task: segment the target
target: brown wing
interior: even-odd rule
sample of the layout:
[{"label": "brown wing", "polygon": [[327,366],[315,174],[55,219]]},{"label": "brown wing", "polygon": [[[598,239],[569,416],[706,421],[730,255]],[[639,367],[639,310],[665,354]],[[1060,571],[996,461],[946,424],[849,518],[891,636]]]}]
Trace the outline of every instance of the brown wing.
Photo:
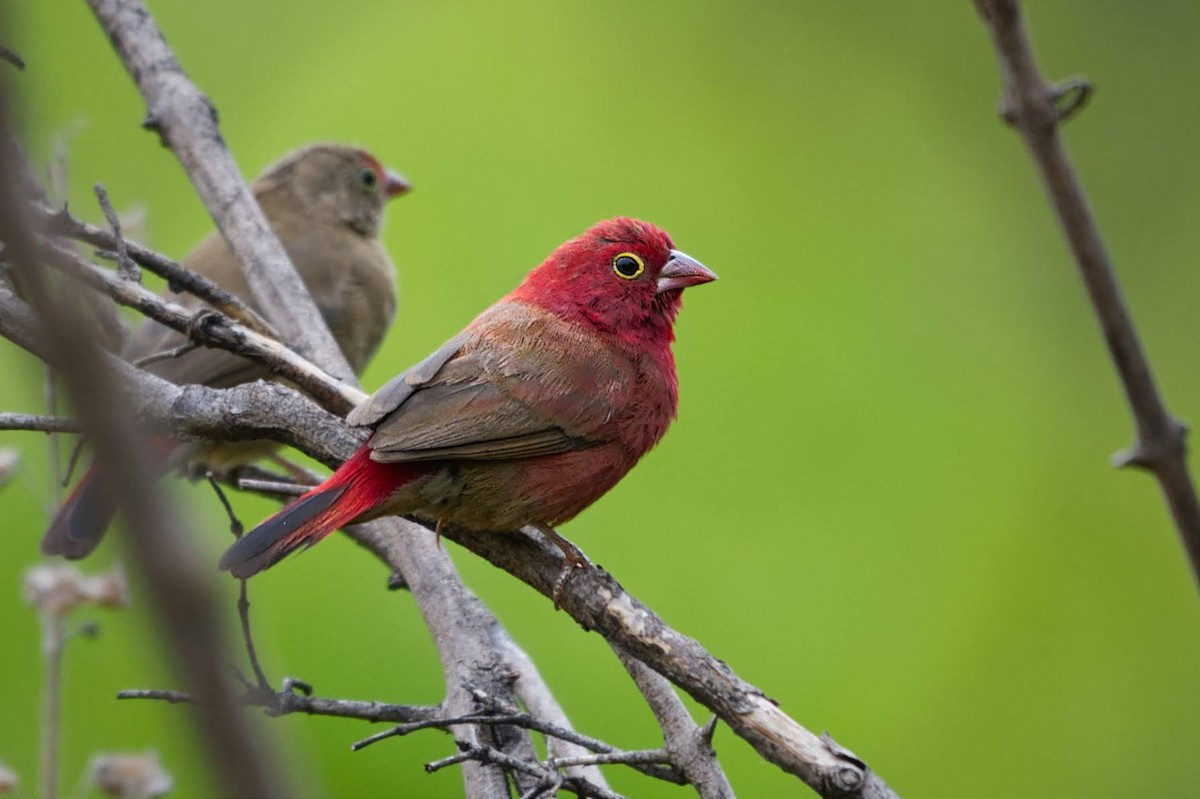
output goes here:
[{"label": "brown wing", "polygon": [[452,459],[479,460],[505,460],[546,455],[581,448],[607,439],[606,429],[614,407],[631,388],[613,365],[612,354],[585,336],[576,327],[538,309],[510,302],[494,307],[467,330],[425,360],[389,383],[350,415],[352,424],[378,424],[369,442],[374,460],[386,462]]}]

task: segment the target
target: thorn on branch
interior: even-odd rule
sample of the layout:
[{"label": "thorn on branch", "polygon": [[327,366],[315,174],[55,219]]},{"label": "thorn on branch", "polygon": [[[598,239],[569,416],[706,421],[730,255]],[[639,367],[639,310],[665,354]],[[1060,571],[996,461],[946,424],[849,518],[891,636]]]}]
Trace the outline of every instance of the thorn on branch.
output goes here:
[{"label": "thorn on branch", "polygon": [[194,704],[195,700],[191,695],[185,692],[173,690],[149,689],[128,689],[117,692],[117,699],[153,699],[166,702],[170,704]]},{"label": "thorn on branch", "polygon": [[173,348],[148,355],[133,361],[132,365],[138,368],[143,368],[147,366],[161,361],[174,359],[182,356],[193,350],[197,349],[199,345],[194,341],[190,340],[185,343]]},{"label": "thorn on branch", "polygon": [[1149,441],[1143,438],[1130,447],[1114,454],[1109,461],[1116,468],[1134,467],[1154,472],[1165,461],[1172,458],[1184,458],[1186,454],[1186,440],[1189,430],[1188,425],[1173,418],[1169,420],[1169,426],[1163,435]]},{"label": "thorn on branch", "polygon": [[1094,92],[1094,87],[1085,77],[1073,77],[1065,80],[1049,88],[1050,99],[1057,113],[1056,121],[1060,123],[1065,121],[1085,107]]},{"label": "thorn on branch", "polygon": [[167,148],[169,146],[160,117],[151,111],[148,111],[140,124],[144,130],[155,133],[158,138],[160,146]]},{"label": "thorn on branch", "polygon": [[308,486],[288,482],[239,477],[236,482],[236,487],[240,490],[249,491],[287,498],[301,496],[309,490]]}]

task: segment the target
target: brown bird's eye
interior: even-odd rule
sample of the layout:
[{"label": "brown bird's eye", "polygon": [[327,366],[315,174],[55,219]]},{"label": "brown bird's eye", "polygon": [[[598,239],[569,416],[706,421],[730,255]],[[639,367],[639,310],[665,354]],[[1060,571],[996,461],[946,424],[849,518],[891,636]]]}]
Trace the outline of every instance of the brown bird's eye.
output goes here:
[{"label": "brown bird's eye", "polygon": [[370,168],[363,168],[358,174],[358,181],[363,187],[369,190],[375,189],[378,183],[378,176],[374,170]]},{"label": "brown bird's eye", "polygon": [[644,272],[644,263],[640,257],[635,254],[626,252],[618,255],[613,259],[613,270],[619,277],[629,280],[636,278]]}]

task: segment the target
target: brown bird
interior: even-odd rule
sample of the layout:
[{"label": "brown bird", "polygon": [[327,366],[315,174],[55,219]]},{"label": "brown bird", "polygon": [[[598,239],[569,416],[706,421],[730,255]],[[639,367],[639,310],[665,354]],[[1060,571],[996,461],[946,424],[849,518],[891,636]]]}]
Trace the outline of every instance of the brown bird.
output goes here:
[{"label": "brown bird", "polygon": [[[386,169],[365,150],[336,144],[319,144],[297,150],[266,169],[250,187],[269,224],[279,238],[353,370],[359,375],[378,347],[394,317],[396,305],[395,269],[380,241],[385,201],[411,190],[406,178]],[[114,513],[114,503],[93,465],[55,515],[41,543],[42,552],[74,559],[84,557],[98,545]],[[220,349],[199,348],[146,365],[145,370],[177,384],[200,384],[220,389],[273,376],[265,367]],[[219,232],[209,234],[182,262],[186,267],[205,276],[258,310],[239,264]],[[213,469],[226,470],[271,453],[279,445],[267,441],[208,443],[189,456]],[[130,362],[169,351],[186,343],[185,336],[148,319],[131,334],[122,354]],[[163,296],[187,308],[200,308],[204,303],[191,295],[177,295],[166,289]],[[165,457],[180,444],[163,440],[158,450]]]}]

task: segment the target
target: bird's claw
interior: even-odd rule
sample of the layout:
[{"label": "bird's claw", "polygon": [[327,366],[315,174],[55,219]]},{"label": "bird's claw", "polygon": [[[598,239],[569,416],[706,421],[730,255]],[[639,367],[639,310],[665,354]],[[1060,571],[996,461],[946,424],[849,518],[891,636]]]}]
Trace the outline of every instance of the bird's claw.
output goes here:
[{"label": "bird's claw", "polygon": [[585,559],[581,560],[575,560],[567,559],[564,564],[553,586],[551,595],[553,606],[556,611],[561,609],[561,603],[562,593],[567,583],[576,570],[591,568],[591,563]]}]

